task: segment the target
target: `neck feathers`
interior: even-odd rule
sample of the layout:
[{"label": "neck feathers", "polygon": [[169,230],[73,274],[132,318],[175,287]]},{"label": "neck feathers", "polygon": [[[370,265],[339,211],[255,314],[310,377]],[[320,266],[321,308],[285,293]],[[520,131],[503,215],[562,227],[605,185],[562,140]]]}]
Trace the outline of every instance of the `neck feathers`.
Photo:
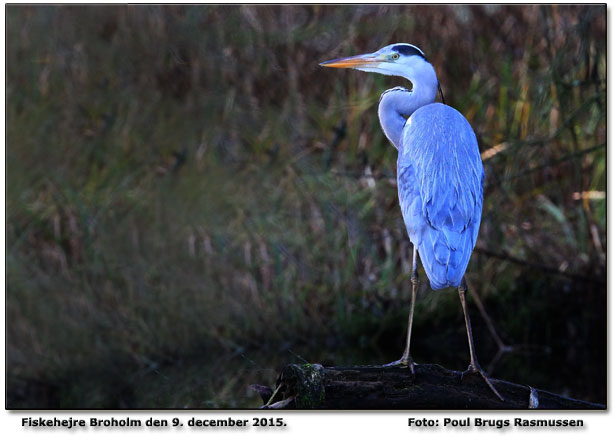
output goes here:
[{"label": "neck feathers", "polygon": [[408,74],[403,76],[412,82],[413,86],[411,91],[401,87],[396,87],[386,91],[381,95],[378,111],[381,126],[386,136],[397,149],[401,149],[401,139],[403,129],[408,118],[420,107],[433,103],[436,97],[438,86],[437,78],[433,67],[429,63],[424,62],[417,68],[412,69]]}]

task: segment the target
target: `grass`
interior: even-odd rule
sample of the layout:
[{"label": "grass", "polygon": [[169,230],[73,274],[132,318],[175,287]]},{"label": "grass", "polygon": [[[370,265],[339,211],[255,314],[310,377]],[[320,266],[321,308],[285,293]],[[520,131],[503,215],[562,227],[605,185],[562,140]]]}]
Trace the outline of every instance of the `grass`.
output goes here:
[{"label": "grass", "polygon": [[[84,7],[11,6],[7,8],[6,257],[7,359],[9,406],[30,407],[213,407],[242,405],[243,386],[256,381],[244,375],[247,363],[229,364],[233,357],[263,352],[258,364],[269,369],[288,356],[278,350],[297,349],[311,361],[331,357],[356,363],[367,349],[384,349],[373,360],[402,347],[412,250],[398,209],[394,152],[380,130],[376,112],[377,98],[384,89],[401,84],[400,79],[351,71],[324,71],[317,66],[319,61],[373,50],[397,40],[419,45],[436,68],[447,102],[465,114],[477,133],[486,171],[484,210],[478,246],[467,272],[507,342],[557,345],[575,339],[581,349],[605,336],[605,287],[606,213],[604,195],[606,179],[605,9],[600,6],[364,6],[106,6]],[[459,345],[447,356],[429,346],[429,337],[464,345],[457,302],[426,291],[424,283],[416,311],[415,331],[432,332],[417,340],[416,352],[450,362],[467,352]],[[196,394],[187,387],[161,397],[144,389],[156,373],[175,373],[192,355],[207,361],[201,378],[221,377]],[[605,390],[597,381],[585,389],[560,382],[539,373],[540,387],[570,389],[569,395],[605,402]],[[584,374],[605,374],[605,342]],[[574,280],[517,264],[511,258],[593,280]],[[567,303],[578,310],[562,321],[548,305],[568,314]],[[92,388],[96,379],[111,381],[119,389]],[[335,354],[334,349],[357,348],[356,354]],[[508,261],[487,256],[488,250],[506,255]],[[579,365],[577,357],[564,357],[571,368]],[[502,373],[523,382],[526,374]]]}]

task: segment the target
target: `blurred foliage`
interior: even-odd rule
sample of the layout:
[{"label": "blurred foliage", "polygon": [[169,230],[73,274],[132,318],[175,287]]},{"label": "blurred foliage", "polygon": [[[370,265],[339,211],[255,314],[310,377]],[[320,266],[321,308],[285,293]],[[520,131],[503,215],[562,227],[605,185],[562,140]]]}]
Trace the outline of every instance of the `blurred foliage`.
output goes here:
[{"label": "blurred foliage", "polygon": [[[380,131],[376,108],[380,92],[402,83],[402,79],[350,71],[322,70],[319,61],[375,50],[391,42],[411,42],[422,48],[438,73],[447,102],[465,114],[477,133],[487,175],[481,233],[468,274],[500,333],[509,344],[529,344],[539,351],[504,356],[491,375],[605,403],[606,102],[605,6],[61,6],[6,6],[7,318],[8,407],[233,407],[259,404],[255,397],[245,398],[245,385],[274,380],[274,366],[288,361],[294,348],[310,361],[359,364],[391,361],[403,347],[412,252],[398,206],[395,176],[396,153]],[[449,293],[432,293],[423,279],[414,330],[413,357],[462,367],[468,359],[459,302]],[[474,306],[472,310],[479,355],[492,356],[497,350]]]}]

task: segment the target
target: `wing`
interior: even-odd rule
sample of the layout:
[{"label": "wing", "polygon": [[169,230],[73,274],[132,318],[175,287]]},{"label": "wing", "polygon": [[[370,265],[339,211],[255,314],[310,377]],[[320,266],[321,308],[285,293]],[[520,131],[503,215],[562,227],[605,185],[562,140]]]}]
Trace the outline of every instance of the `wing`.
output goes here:
[{"label": "wing", "polygon": [[484,172],[475,135],[467,120],[457,111],[449,106],[436,103],[422,107],[412,114],[404,129],[398,161],[398,186],[401,208],[410,239],[417,249],[433,290],[451,286],[458,286],[464,274],[477,239],[481,218],[483,195],[483,184]]}]

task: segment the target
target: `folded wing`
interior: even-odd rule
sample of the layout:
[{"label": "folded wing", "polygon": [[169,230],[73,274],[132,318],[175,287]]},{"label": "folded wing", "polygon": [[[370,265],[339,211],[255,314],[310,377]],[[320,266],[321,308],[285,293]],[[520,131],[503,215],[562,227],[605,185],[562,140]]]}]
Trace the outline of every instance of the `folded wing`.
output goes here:
[{"label": "folded wing", "polygon": [[420,258],[433,289],[440,289],[450,286],[458,286],[464,274],[477,239],[481,218],[483,195],[483,184],[484,172],[475,135],[467,120],[457,111],[449,106],[437,103],[422,107],[412,114],[405,127],[398,160],[398,190],[403,217],[411,240],[418,250]]}]

